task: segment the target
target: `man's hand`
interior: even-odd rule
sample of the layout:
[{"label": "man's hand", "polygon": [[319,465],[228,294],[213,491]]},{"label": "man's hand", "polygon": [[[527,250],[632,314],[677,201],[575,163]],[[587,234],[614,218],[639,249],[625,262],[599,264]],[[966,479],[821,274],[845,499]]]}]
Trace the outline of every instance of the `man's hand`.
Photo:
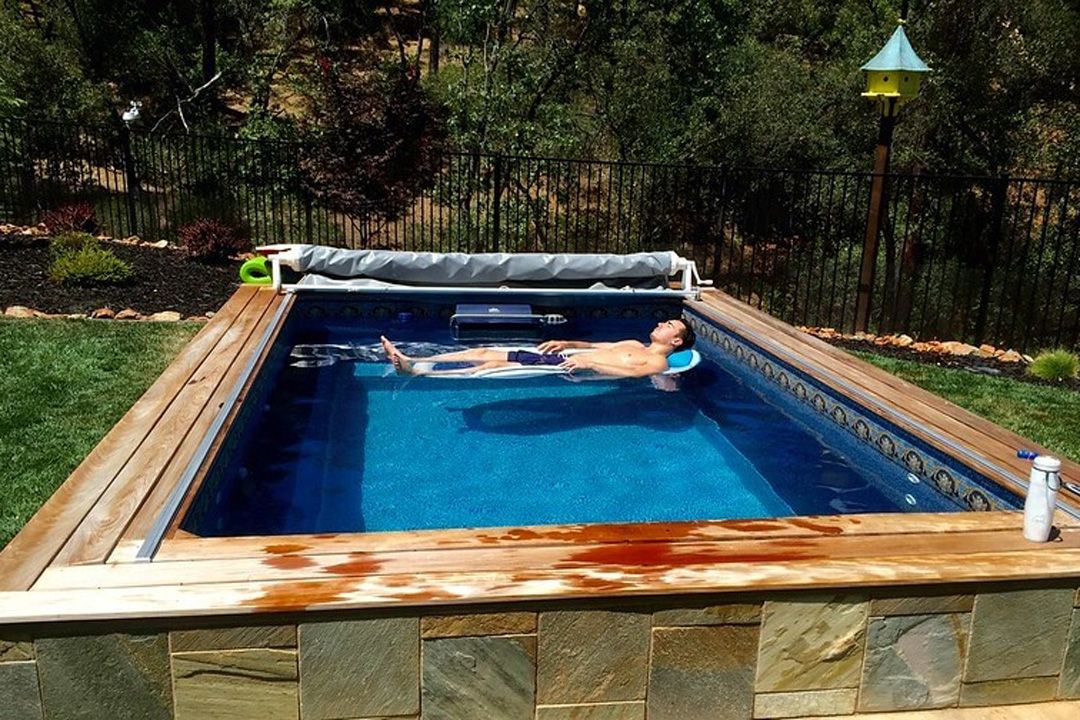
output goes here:
[{"label": "man's hand", "polygon": [[562,340],[549,340],[538,345],[537,349],[542,353],[558,353],[568,349],[579,348],[582,344],[574,341]]},{"label": "man's hand", "polygon": [[586,356],[580,355],[574,355],[567,358],[559,367],[572,373],[576,370],[583,369],[588,369],[591,367]]}]

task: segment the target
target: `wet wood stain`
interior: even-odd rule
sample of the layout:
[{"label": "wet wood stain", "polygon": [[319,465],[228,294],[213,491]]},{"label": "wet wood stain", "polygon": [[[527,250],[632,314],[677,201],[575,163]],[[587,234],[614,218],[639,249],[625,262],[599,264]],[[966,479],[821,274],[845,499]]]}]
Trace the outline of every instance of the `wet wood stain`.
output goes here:
[{"label": "wet wood stain", "polygon": [[378,570],[382,563],[374,558],[371,553],[359,552],[349,553],[349,560],[345,562],[332,565],[326,567],[326,572],[339,575],[346,576],[368,575],[373,573]]},{"label": "wet wood stain", "polygon": [[264,546],[264,552],[277,555],[298,553],[311,547],[308,545],[293,543],[283,543],[279,544],[275,544]]},{"label": "wet wood stain", "polygon": [[242,606],[251,607],[268,612],[293,611],[305,610],[313,606],[326,605],[343,599],[347,594],[349,587],[345,581],[321,581],[314,580],[297,582],[276,584],[257,597],[241,602]]},{"label": "wet wood stain", "polygon": [[791,518],[787,520],[793,526],[832,536],[843,534],[843,528],[837,525],[831,525],[818,522],[814,522],[808,519],[800,518]]},{"label": "wet wood stain", "polygon": [[782,562],[796,560],[817,559],[824,556],[795,551],[773,552],[732,553],[719,550],[688,549],[680,550],[679,545],[667,542],[599,546],[572,554],[567,561],[556,563],[554,567],[561,569],[579,568],[587,566],[603,566],[607,568],[615,568],[628,573],[640,573],[672,569],[690,565],[770,562]]},{"label": "wet wood stain", "polygon": [[264,559],[263,563],[278,570],[299,570],[317,565],[313,560],[307,557],[296,555],[278,555]]}]

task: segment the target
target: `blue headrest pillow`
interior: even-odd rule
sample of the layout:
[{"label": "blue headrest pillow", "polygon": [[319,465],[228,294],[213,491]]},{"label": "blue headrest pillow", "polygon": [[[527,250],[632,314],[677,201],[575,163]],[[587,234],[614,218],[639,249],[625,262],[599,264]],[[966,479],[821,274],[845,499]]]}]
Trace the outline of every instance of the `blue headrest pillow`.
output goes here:
[{"label": "blue headrest pillow", "polygon": [[669,368],[682,368],[690,365],[693,360],[693,351],[688,349],[671,353],[668,357],[668,362]]}]

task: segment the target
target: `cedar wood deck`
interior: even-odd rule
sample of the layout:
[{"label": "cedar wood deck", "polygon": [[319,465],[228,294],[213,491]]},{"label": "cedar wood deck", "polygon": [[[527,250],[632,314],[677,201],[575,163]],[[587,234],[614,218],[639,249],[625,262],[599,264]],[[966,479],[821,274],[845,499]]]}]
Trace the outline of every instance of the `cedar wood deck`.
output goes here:
[{"label": "cedar wood deck", "polygon": [[[293,300],[268,288],[241,287],[0,554],[0,624],[80,620],[217,615],[288,611],[660,594],[924,584],[1080,577],[1080,522],[1059,512],[1057,540],[1044,545],[1026,542],[1021,536],[1022,515],[1017,512],[885,514],[675,523],[575,525],[488,529],[201,539],[173,529],[150,562],[136,562],[134,554],[282,304]],[[1036,445],[714,290],[690,306],[763,347],[794,353],[803,368],[845,394],[853,388],[900,413],[893,421],[949,453],[930,428],[998,465],[997,476],[1027,477],[1029,464],[1015,458],[1015,448]],[[1065,461],[1062,477],[1080,482],[1080,465]],[[1064,492],[1061,500],[1080,506]]]}]

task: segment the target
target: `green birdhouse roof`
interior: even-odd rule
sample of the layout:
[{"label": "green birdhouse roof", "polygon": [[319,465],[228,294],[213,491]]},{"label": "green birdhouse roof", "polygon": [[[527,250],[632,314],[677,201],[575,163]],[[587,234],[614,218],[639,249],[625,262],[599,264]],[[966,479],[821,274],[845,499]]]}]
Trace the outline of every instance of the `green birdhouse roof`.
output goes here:
[{"label": "green birdhouse roof", "polygon": [[864,71],[896,71],[929,72],[930,68],[920,59],[910,44],[902,25],[895,30],[895,31],[883,48],[869,61],[860,68]]}]

